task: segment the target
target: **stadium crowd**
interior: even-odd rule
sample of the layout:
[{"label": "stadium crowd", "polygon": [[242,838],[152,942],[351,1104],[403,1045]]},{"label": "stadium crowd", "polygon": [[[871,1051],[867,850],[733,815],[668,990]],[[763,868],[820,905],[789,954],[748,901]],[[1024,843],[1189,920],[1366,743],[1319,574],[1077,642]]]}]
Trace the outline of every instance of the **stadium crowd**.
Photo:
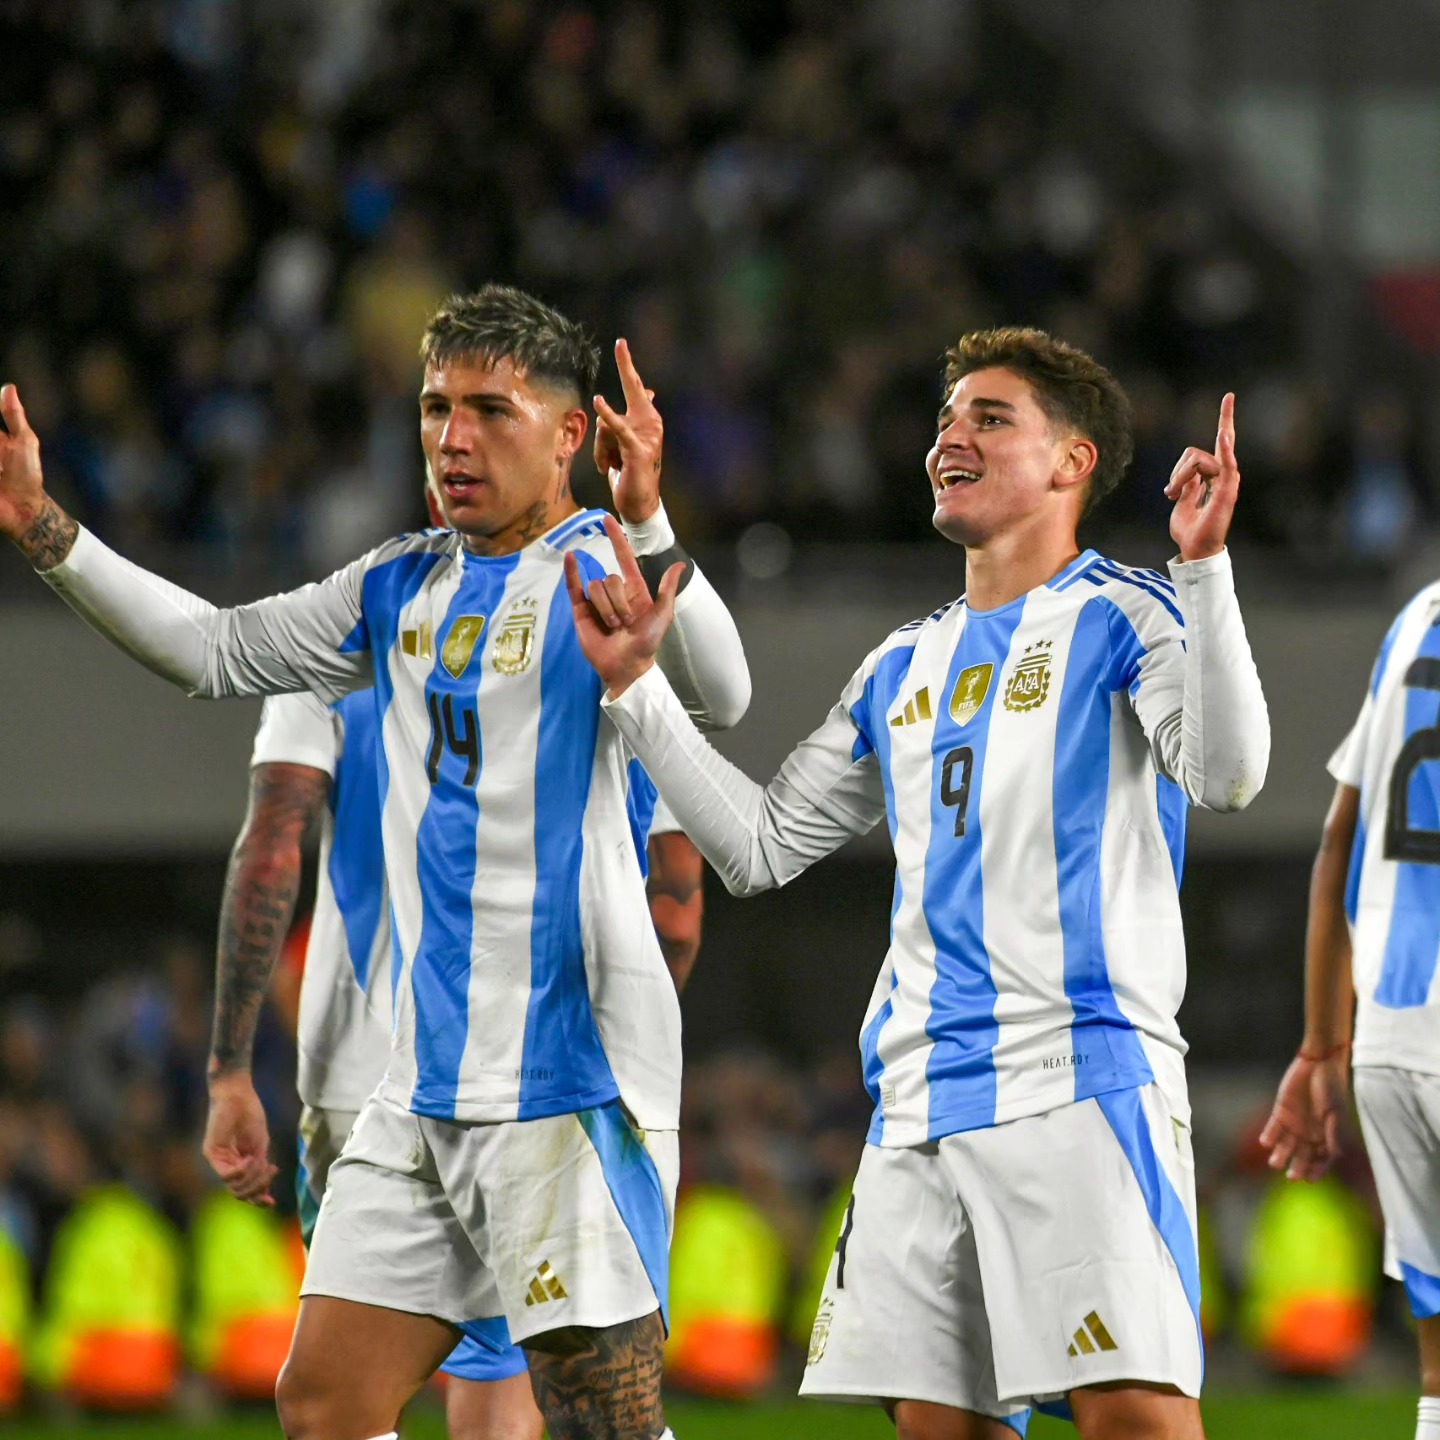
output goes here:
[{"label": "stadium crowd", "polygon": [[666,414],[669,492],[686,534],[727,539],[763,518],[810,539],[913,539],[929,534],[929,508],[916,476],[917,438],[932,428],[939,354],[960,330],[993,323],[1042,323],[1108,361],[1137,408],[1136,479],[1107,504],[1109,524],[1162,522],[1164,478],[1185,434],[1206,433],[1220,391],[1235,387],[1246,413],[1247,536],[1320,561],[1382,567],[1401,553],[1436,506],[1404,394],[1379,383],[1342,403],[1297,368],[1305,281],[1223,209],[1203,180],[1163,166],[1136,136],[1103,152],[1085,143],[1085,99],[981,6],[870,0],[858,6],[661,3],[430,5],[148,1],[12,9],[12,23],[43,27],[57,63],[20,70],[0,102],[6,284],[0,288],[0,362],[22,387],[64,503],[127,552],[188,545],[210,565],[243,559],[287,580],[327,569],[415,519],[414,340],[437,296],[488,277],[510,278],[584,318],[598,335],[627,334]]}]

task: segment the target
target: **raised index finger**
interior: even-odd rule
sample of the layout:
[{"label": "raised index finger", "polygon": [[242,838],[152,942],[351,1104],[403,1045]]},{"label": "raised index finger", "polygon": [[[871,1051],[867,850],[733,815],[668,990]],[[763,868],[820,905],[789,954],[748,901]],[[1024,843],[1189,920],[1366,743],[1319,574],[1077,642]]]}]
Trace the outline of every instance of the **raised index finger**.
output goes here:
[{"label": "raised index finger", "polygon": [[616,363],[628,408],[632,410],[645,405],[650,398],[632,359],[627,340],[622,337],[617,340],[615,346]]},{"label": "raised index finger", "polygon": [[1223,398],[1221,404],[1216,446],[1217,457],[1227,464],[1234,464],[1235,425],[1234,418],[1235,394],[1228,391]]},{"label": "raised index finger", "polygon": [[627,588],[637,583],[649,593],[632,548],[619,522],[613,516],[606,514],[604,521],[605,528],[614,548],[620,574]]}]

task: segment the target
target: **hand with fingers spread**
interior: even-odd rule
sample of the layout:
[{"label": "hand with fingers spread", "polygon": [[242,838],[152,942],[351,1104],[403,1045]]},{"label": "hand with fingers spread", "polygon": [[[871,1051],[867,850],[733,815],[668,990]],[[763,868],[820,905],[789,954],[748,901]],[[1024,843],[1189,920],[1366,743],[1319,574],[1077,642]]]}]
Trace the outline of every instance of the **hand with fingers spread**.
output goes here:
[{"label": "hand with fingers spread", "polygon": [[268,1126],[263,1107],[248,1074],[237,1073],[211,1077],[209,1111],[202,1151],[216,1174],[237,1198],[269,1209],[276,1205],[269,1188],[278,1171],[270,1159]]},{"label": "hand with fingers spread", "polygon": [[674,616],[674,603],[685,564],[673,564],[664,574],[653,600],[622,527],[608,515],[604,525],[616,553],[619,572],[585,583],[575,551],[565,555],[565,574],[582,653],[599,674],[614,698],[649,669]]},{"label": "hand with fingers spread", "polygon": [[600,395],[593,397],[597,418],[593,457],[598,470],[608,477],[617,510],[626,522],[633,525],[649,520],[660,505],[660,483],[663,441],[663,422],[653,402],[654,393],[645,387],[632,360],[626,339],[617,339],[614,350],[627,410],[622,416]]},{"label": "hand with fingers spread", "polygon": [[1229,392],[1222,398],[1215,452],[1207,452],[1198,447],[1186,448],[1173,470],[1164,494],[1175,503],[1169,531],[1179,548],[1181,559],[1186,562],[1212,556],[1223,550],[1238,494],[1240,475],[1235,455],[1234,394]]},{"label": "hand with fingers spread", "polygon": [[1339,1124],[1348,1102],[1348,1056],[1343,1050],[1316,1058],[1301,1053],[1292,1061],[1281,1082],[1272,1111],[1259,1138],[1262,1148],[1269,1149],[1269,1167],[1284,1171],[1290,1179],[1318,1181],[1340,1153]]}]

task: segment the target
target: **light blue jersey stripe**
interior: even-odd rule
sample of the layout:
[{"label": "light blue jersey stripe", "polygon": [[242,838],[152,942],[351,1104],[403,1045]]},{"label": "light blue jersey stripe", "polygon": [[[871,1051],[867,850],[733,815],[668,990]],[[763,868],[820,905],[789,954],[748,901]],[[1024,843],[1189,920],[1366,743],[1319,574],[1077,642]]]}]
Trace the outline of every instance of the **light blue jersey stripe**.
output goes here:
[{"label": "light blue jersey stripe", "polygon": [[482,678],[481,643],[476,643],[458,679],[444,667],[444,648],[454,627],[463,617],[492,616],[503,596],[506,581],[520,561],[518,555],[492,560],[466,559],[464,576],[435,635],[436,659],[424,690],[433,730],[428,762],[435,779],[416,834],[417,875],[421,908],[421,929],[410,977],[415,1009],[416,1081],[410,1104],[414,1112],[437,1118],[454,1118],[460,1071],[469,1031],[469,995],[473,944],[477,830],[480,816],[476,788],[482,768],[484,740],[473,701]]},{"label": "light blue jersey stripe", "polygon": [[545,543],[555,549],[560,549],[588,528],[593,527],[598,533],[603,533],[603,523],[605,512],[591,509],[581,512],[559,526],[544,538]]},{"label": "light blue jersey stripe", "polygon": [[1112,1089],[1146,1083],[1154,1077],[1137,1033],[1121,1012],[1110,981],[1104,943],[1101,852],[1110,778],[1110,753],[1113,695],[1127,689],[1145,651],[1127,617],[1110,601],[1097,597],[1080,612],[1071,642],[1056,726],[1053,815],[1059,910],[1064,958],[1064,989],[1074,1011],[1071,1033],[1076,1100]]},{"label": "light blue jersey stripe", "polygon": [[618,1101],[581,1111],[577,1116],[597,1153],[606,1183],[621,1218],[634,1241],[639,1258],[653,1288],[662,1319],[668,1334],[668,1269],[670,1234],[664,1189],[652,1157],[625,1118]]},{"label": "light blue jersey stripe", "polygon": [[363,991],[368,987],[370,962],[387,892],[380,817],[378,719],[374,695],[360,690],[344,698],[334,707],[343,722],[344,742],[336,767],[330,798],[333,818],[332,842],[327,872],[345,933],[350,962],[356,982]]},{"label": "light blue jersey stripe", "polygon": [[[612,1099],[619,1093],[591,1011],[580,915],[580,881],[583,850],[582,823],[588,801],[600,715],[601,680],[581,654],[567,590],[562,583],[554,590],[541,659],[539,733],[535,766],[535,888],[531,936],[531,986],[526,1018],[517,1118],[523,1120],[570,1111]],[[585,582],[604,573],[599,561],[585,552],[576,552]]]},{"label": "light blue jersey stripe", "polygon": [[1086,576],[1091,580],[1100,581],[1102,577],[1128,584],[1153,597],[1161,603],[1179,625],[1184,625],[1183,617],[1174,598],[1174,589],[1165,582],[1147,580],[1134,573],[1127,572],[1113,562],[1103,561]]},{"label": "light blue jersey stripe", "polygon": [[[1373,998],[1377,1004],[1392,1008],[1411,1008],[1426,1005],[1440,952],[1435,920],[1440,913],[1440,866],[1397,857],[1393,905],[1379,981]],[[1405,828],[1409,831],[1440,832],[1440,762],[1427,759],[1411,768],[1404,793],[1406,801]],[[1404,733],[1407,740],[1440,722],[1440,693],[1421,684],[1406,686]],[[1440,628],[1428,626],[1416,653],[1415,660],[1440,660]],[[1392,789],[1389,805],[1390,820],[1395,820],[1395,795]],[[1406,761],[1397,759],[1397,772]]]},{"label": "light blue jersey stripe", "polygon": [[1157,1155],[1138,1090],[1115,1091],[1096,1097],[1137,1179],[1150,1217],[1175,1264],[1194,1319],[1203,1362],[1203,1332],[1201,1328],[1201,1290],[1197,1241],[1187,1211]]},{"label": "light blue jersey stripe", "polygon": [[1188,817],[1188,801],[1182,789],[1166,776],[1157,774],[1156,781],[1157,810],[1161,827],[1171,859],[1177,890],[1183,882],[1185,851]]},{"label": "light blue jersey stripe", "polygon": [[1363,805],[1358,815],[1347,876],[1344,903],[1345,914],[1352,927],[1357,923],[1359,893],[1364,863],[1367,839]]},{"label": "light blue jersey stripe", "polygon": [[649,862],[648,855],[648,843],[657,801],[656,787],[639,761],[632,758],[627,768],[627,813],[642,875],[648,879]]},{"label": "light blue jersey stripe", "polygon": [[[914,652],[914,646],[899,646],[882,656],[851,713],[859,733],[851,758],[857,761],[870,752],[876,754],[880,769],[888,823],[893,845],[897,825],[894,789],[890,771],[891,735],[886,715],[907,679]],[[885,1127],[880,1102],[880,1083],[884,1066],[878,1055],[879,1036],[894,1010],[888,998],[861,1034],[862,1080],[876,1107],[868,1137],[869,1142],[879,1144]],[[903,883],[897,866],[891,914],[893,942],[893,922],[903,900]],[[892,993],[895,981],[892,971]]]},{"label": "light blue jersey stripe", "polygon": [[[993,1051],[1000,1031],[993,1014],[997,995],[984,935],[983,837],[981,818],[989,727],[1000,684],[990,683],[979,710],[963,725],[957,724],[948,704],[962,670],[989,662],[999,677],[1026,604],[1022,599],[991,613],[970,613],[950,662],[936,709],[930,802],[930,840],[926,855],[923,908],[936,953],[936,972],[925,1030],[933,1043],[925,1068],[929,1091],[929,1138],[994,1122],[997,1088]],[[964,785],[963,772],[968,770],[968,795],[963,806],[945,803],[943,773],[947,757],[951,757],[951,792]],[[964,834],[954,833],[963,809]]]}]

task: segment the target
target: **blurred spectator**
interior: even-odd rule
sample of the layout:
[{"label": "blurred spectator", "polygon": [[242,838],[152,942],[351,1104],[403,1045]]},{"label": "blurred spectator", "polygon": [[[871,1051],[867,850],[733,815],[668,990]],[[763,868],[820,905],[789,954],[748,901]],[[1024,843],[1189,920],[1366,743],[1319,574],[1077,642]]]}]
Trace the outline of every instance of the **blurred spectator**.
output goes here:
[{"label": "blurred spectator", "polygon": [[[295,572],[333,567],[381,531],[413,524],[415,348],[425,317],[447,290],[493,278],[520,281],[586,318],[601,337],[628,332],[667,415],[671,488],[696,530],[732,539],[757,520],[781,521],[803,538],[915,540],[929,534],[918,464],[934,418],[940,352],[965,329],[997,322],[1045,323],[1108,360],[1136,393],[1141,429],[1136,481],[1096,518],[1101,528],[1154,520],[1172,452],[1207,433],[1220,392],[1241,389],[1243,424],[1267,425],[1250,398],[1267,377],[1288,391],[1289,430],[1245,454],[1279,485],[1236,518],[1250,540],[1371,566],[1391,564],[1421,514],[1422,481],[1403,445],[1414,427],[1408,400],[1392,393],[1317,427],[1305,375],[1273,368],[1297,352],[1306,280],[1197,188],[1155,173],[1141,146],[1087,147],[1061,91],[1033,99],[1020,38],[970,3],[870,1],[851,12],[604,0],[553,6],[438,4],[419,25],[400,0],[278,6],[265,0],[143,0],[80,26],[50,26],[51,66],[17,75],[0,108],[7,283],[0,300],[5,372],[19,379],[63,497],[127,550],[177,542]],[[1354,450],[1352,473],[1335,475],[1333,456]]]}]

